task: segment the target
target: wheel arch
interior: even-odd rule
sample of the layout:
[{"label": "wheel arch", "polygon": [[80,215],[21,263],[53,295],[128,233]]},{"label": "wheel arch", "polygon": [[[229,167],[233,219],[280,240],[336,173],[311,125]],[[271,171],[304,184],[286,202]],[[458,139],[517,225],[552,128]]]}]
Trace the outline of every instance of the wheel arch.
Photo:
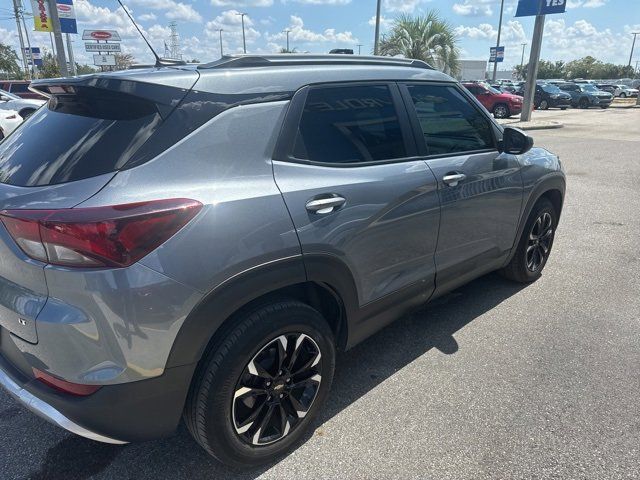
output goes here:
[{"label": "wheel arch", "polygon": [[238,316],[267,302],[280,298],[293,298],[311,306],[320,312],[329,324],[336,338],[337,348],[342,349],[347,345],[349,330],[349,317],[357,306],[354,301],[357,296],[353,279],[348,267],[330,255],[305,257],[304,262],[301,256],[291,257],[255,267],[237,275],[208,293],[186,318],[176,337],[167,362],[167,368],[199,362],[207,348],[232,328]]},{"label": "wheel arch", "polygon": [[516,247],[524,230],[527,220],[536,204],[543,198],[548,199],[554,207],[559,221],[562,211],[565,193],[566,183],[564,175],[560,172],[556,172],[539,183],[533,188],[528,197],[520,217],[517,233],[514,239],[514,243],[510,254],[504,264],[506,266],[512,259],[516,251]]}]

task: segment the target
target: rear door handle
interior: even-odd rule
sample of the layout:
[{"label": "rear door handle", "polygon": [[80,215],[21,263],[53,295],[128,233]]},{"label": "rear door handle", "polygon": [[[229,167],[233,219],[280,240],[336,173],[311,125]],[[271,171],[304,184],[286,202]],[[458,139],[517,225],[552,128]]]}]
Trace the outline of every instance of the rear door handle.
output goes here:
[{"label": "rear door handle", "polygon": [[458,185],[458,184],[466,179],[466,175],[462,173],[453,172],[445,175],[442,180],[446,184],[452,187],[454,187]]},{"label": "rear door handle", "polygon": [[346,201],[346,199],[340,196],[336,195],[335,196],[320,198],[316,198],[309,200],[306,204],[306,209],[311,213],[321,215],[331,213],[343,206]]}]

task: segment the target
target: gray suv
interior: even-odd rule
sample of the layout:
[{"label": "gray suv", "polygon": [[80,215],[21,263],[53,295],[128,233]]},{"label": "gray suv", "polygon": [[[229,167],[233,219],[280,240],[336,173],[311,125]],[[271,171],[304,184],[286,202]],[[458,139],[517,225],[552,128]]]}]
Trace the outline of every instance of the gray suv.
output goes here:
[{"label": "gray suv", "polygon": [[348,349],[408,311],[494,269],[519,282],[536,281],[547,262],[563,204],[565,177],[558,157],[538,147],[521,130],[500,127],[464,87],[420,61],[372,57],[287,55],[226,57],[209,64],[126,71],[33,82],[33,87],[51,99],[0,145],[0,383],[27,408],[65,429],[93,440],[114,443],[142,441],[172,434],[182,418],[199,444],[221,461],[236,466],[260,464],[283,454],[301,438],[329,394],[337,351]]}]

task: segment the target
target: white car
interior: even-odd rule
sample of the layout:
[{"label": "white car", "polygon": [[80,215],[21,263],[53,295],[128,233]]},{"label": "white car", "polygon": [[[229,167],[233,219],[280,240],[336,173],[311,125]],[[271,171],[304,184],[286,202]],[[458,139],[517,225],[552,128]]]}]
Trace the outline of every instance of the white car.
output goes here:
[{"label": "white car", "polygon": [[637,97],[638,95],[639,90],[637,89],[632,88],[626,85],[616,85],[615,97],[616,96],[621,98],[632,97]]},{"label": "white car", "polygon": [[0,140],[1,140],[12,132],[22,123],[23,119],[17,111],[9,110],[0,110]]},{"label": "white car", "polygon": [[0,110],[15,110],[25,119],[33,113],[44,104],[47,100],[35,99],[25,99],[0,89]]}]

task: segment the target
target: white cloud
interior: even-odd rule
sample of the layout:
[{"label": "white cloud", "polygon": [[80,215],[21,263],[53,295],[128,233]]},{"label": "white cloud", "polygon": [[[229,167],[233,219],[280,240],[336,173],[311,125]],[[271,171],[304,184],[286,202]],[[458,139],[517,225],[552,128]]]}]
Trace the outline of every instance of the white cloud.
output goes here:
[{"label": "white cloud", "polygon": [[491,16],[493,12],[491,5],[491,0],[464,0],[463,3],[454,3],[452,8],[455,13],[462,16]]},{"label": "white cloud", "polygon": [[414,13],[414,12],[420,4],[427,2],[431,0],[384,0],[383,6],[385,11],[389,12]]},{"label": "white cloud", "polygon": [[[219,29],[223,29],[223,44],[225,52],[230,52],[239,53],[243,51],[242,38],[242,21],[238,10],[232,9],[223,12],[205,25],[205,37],[209,39],[215,47],[212,48],[219,48]],[[249,15],[244,17],[246,43],[249,46],[255,43],[257,39],[261,37],[261,33],[254,27],[254,23]]]},{"label": "white cloud", "polygon": [[[332,28],[326,29],[321,33],[304,28],[304,22],[302,18],[293,14],[290,18],[290,24],[287,28],[290,32],[289,37],[291,42],[306,43],[333,43],[354,45],[358,43],[358,39],[353,37],[353,33],[349,31],[339,32]],[[280,32],[276,34],[268,36],[269,41],[276,41],[286,39],[286,33]]]},{"label": "white cloud", "polygon": [[147,13],[137,16],[136,20],[145,21],[153,21],[157,19],[157,17],[155,14],[151,13]]},{"label": "white cloud", "polygon": [[[290,0],[293,2],[302,4],[315,5],[345,5],[351,3],[351,0]],[[286,4],[286,1],[282,2]]]},{"label": "white cloud", "polygon": [[[380,24],[381,30],[389,29],[392,25],[393,23],[393,19],[387,17],[381,16],[380,20]],[[374,15],[369,19],[368,24],[369,25],[373,27],[375,27],[376,21],[376,16]]]},{"label": "white cloud", "polygon": [[192,5],[172,0],[131,0],[129,3],[152,10],[160,10],[165,12],[165,18],[172,20],[182,20],[180,21],[199,23],[203,21],[202,16]]},{"label": "white cloud", "polygon": [[590,8],[598,8],[604,6],[609,0],[567,0],[567,8],[572,9],[581,7]]},{"label": "white cloud", "polygon": [[211,0],[210,2],[212,6],[217,7],[233,7],[237,8],[252,7],[268,7],[273,5],[274,1],[272,0]]}]

